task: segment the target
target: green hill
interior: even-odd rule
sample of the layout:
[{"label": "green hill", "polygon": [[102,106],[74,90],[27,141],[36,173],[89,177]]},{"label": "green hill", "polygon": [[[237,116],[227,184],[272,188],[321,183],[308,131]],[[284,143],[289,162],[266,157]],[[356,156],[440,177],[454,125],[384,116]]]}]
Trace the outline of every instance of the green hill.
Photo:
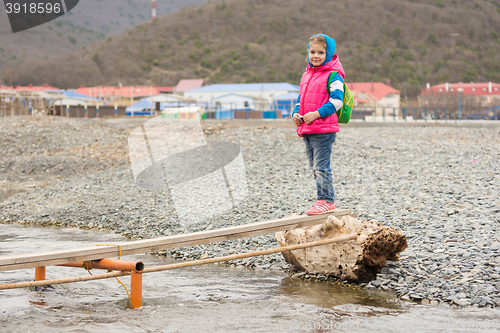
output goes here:
[{"label": "green hill", "polygon": [[[151,11],[151,0],[83,0],[74,9],[63,16],[49,23],[28,30],[13,34],[9,24],[8,18],[2,1],[0,1],[0,72],[5,71],[4,76],[8,77],[12,70],[22,67],[27,61],[53,59],[81,49],[99,41],[104,40],[109,36],[121,34],[122,32],[150,19]],[[177,12],[180,8],[195,4],[204,3],[208,0],[157,0],[158,17]]]},{"label": "green hill", "polygon": [[[76,8],[67,15],[66,19],[74,25],[95,31],[103,34],[107,37],[114,35],[118,35],[131,28],[146,21],[150,20],[151,10],[151,0],[81,0]],[[157,4],[157,16],[159,17],[174,13],[182,8],[197,4],[205,3],[208,0],[156,0]]]},{"label": "green hill", "polygon": [[80,50],[83,46],[92,44],[105,39],[105,36],[94,31],[76,26],[65,20],[59,19],[33,29],[13,34],[6,14],[2,12],[5,16],[5,20],[0,20],[0,76],[9,77],[9,73],[22,67],[24,63],[38,59],[42,61],[55,58],[59,55],[63,55]]},{"label": "green hill", "polygon": [[337,51],[347,73],[347,81],[391,80],[393,86],[401,90],[407,88],[410,96],[415,96],[426,83],[469,81],[500,81],[500,1],[424,0],[361,0],[355,1],[295,0],[225,0],[189,7],[150,23],[146,22],[120,35],[54,61],[39,62],[16,68],[2,79],[10,84],[47,83],[60,87],[73,88],[83,85],[151,84],[174,85],[182,78],[205,78],[209,83],[228,82],[275,82],[286,81],[297,84],[304,69],[307,42],[310,36],[321,31],[337,40]]}]

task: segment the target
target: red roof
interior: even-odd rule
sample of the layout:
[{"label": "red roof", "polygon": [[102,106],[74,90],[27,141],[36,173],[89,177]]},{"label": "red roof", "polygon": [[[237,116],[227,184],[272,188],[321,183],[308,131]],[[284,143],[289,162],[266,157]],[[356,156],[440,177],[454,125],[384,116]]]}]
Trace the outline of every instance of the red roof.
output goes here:
[{"label": "red roof", "polygon": [[162,93],[172,93],[174,91],[175,87],[167,86],[157,86],[157,89]]},{"label": "red roof", "polygon": [[367,93],[379,100],[383,98],[392,93],[396,94],[400,94],[400,91],[384,83],[380,82],[345,82],[350,91],[355,91]]},{"label": "red roof", "polygon": [[181,79],[176,87],[175,86],[175,91],[183,92],[189,90],[200,88],[204,85],[204,80],[202,79]]},{"label": "red roof", "polygon": [[155,86],[140,86],[118,87],[107,87],[103,86],[93,87],[85,87],[81,86],[81,87],[75,90],[75,92],[86,95],[92,97],[118,96],[129,98],[133,96],[134,98],[139,97],[146,97],[152,95],[157,95],[161,93],[159,89]]},{"label": "red roof", "polygon": [[59,88],[54,87],[47,84],[45,84],[42,86],[34,86],[30,84],[29,86],[0,86],[0,89],[10,90],[23,91],[37,91],[54,90],[58,90]]},{"label": "red roof", "polygon": [[459,88],[463,94],[476,95],[500,95],[500,84],[490,82],[476,83],[470,82],[472,83],[445,83],[436,85],[431,87],[427,89],[422,89],[422,95],[432,92],[447,92],[445,91],[453,92],[457,92]]}]

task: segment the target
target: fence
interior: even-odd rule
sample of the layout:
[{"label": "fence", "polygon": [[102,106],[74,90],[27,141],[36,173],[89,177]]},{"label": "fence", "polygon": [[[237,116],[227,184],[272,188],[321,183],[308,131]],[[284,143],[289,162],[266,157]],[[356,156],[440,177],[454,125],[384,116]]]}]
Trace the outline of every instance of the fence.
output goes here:
[{"label": "fence", "polygon": [[[357,120],[362,119],[366,121],[378,121],[376,122],[401,121],[407,122],[416,121],[443,121],[455,121],[465,119],[460,110],[450,110],[446,108],[434,108],[412,107],[388,108],[377,108],[377,113],[375,110],[367,111],[360,111],[366,115],[357,116],[358,110],[353,109],[353,114],[351,119]],[[366,114],[371,112],[371,114]]]},{"label": "fence", "polygon": [[[376,109],[357,108],[353,108],[351,120],[358,121],[403,121],[434,120],[461,120],[461,116],[459,110],[455,110],[451,111],[445,108],[422,108],[416,107],[412,108],[402,107],[394,108],[385,107]],[[290,114],[281,110],[273,110],[257,111],[248,109],[244,110],[233,109],[233,110],[220,107],[207,107],[206,118],[209,119],[277,119],[290,118]]]},{"label": "fence", "polygon": [[279,119],[283,118],[280,110],[274,111],[269,110],[269,111],[240,110],[229,110],[227,111],[206,111],[206,118],[209,119]]},{"label": "fence", "polygon": [[7,94],[0,94],[0,116],[24,116],[42,113],[42,110],[46,110],[50,108],[50,107],[45,99],[39,99],[17,98],[7,97]]},{"label": "fence", "polygon": [[98,108],[95,106],[71,106],[68,108],[65,106],[54,106],[53,110],[49,110],[48,115],[61,116],[65,117],[78,118],[94,118],[103,117],[122,116],[126,116],[125,107],[101,106]]},{"label": "fence", "polygon": [[[443,108],[402,107],[394,108],[386,107],[374,109],[358,108],[353,108],[351,121],[387,122],[391,121],[396,122],[407,122],[423,120],[426,121],[436,121],[440,120],[449,121],[455,121],[465,119],[495,119],[500,118],[500,105],[477,113],[464,115],[460,110],[451,110]],[[290,112],[279,109],[266,109],[259,111],[249,108],[240,109],[234,108],[228,108],[221,105],[215,105],[207,103],[169,103],[173,107],[197,106],[201,111],[201,119],[290,119]],[[85,106],[53,106],[47,109],[46,115],[60,116],[74,118],[91,118],[121,116],[156,116],[160,111],[154,111],[150,110],[139,112],[126,112],[125,107],[103,106],[98,107],[94,106],[83,107]],[[34,113],[31,109],[21,109],[17,110],[4,102],[2,108],[0,105],[0,115],[4,116],[15,115],[30,115]]]}]

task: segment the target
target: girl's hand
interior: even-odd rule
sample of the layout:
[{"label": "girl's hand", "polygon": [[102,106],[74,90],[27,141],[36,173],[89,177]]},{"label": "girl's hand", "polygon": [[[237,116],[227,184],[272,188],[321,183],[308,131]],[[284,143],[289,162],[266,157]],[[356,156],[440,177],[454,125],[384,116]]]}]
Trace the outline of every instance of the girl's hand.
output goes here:
[{"label": "girl's hand", "polygon": [[294,113],[292,120],[293,120],[294,124],[298,125],[297,126],[301,124],[303,121],[300,117],[299,119],[299,115],[298,113]]},{"label": "girl's hand", "polygon": [[321,117],[320,113],[317,111],[313,111],[315,112],[310,112],[304,115],[304,120],[308,125],[312,123],[315,120]]}]

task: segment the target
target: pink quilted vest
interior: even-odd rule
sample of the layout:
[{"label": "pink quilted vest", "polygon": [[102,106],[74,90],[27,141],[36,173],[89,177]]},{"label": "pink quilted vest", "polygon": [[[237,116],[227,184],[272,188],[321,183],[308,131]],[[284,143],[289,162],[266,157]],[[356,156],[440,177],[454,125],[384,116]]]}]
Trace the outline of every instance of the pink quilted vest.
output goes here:
[{"label": "pink quilted vest", "polygon": [[[333,71],[337,71],[344,78],[345,74],[341,64],[338,60],[338,56],[334,55],[333,60],[321,66],[315,67],[308,66],[302,77],[300,85],[300,99],[299,114],[304,115],[309,112],[314,112],[329,101],[329,96],[327,86],[329,74]],[[308,125],[304,122],[296,128],[297,134],[301,137],[305,134],[339,132],[338,119],[336,113],[331,114],[333,115],[317,119]]]}]

